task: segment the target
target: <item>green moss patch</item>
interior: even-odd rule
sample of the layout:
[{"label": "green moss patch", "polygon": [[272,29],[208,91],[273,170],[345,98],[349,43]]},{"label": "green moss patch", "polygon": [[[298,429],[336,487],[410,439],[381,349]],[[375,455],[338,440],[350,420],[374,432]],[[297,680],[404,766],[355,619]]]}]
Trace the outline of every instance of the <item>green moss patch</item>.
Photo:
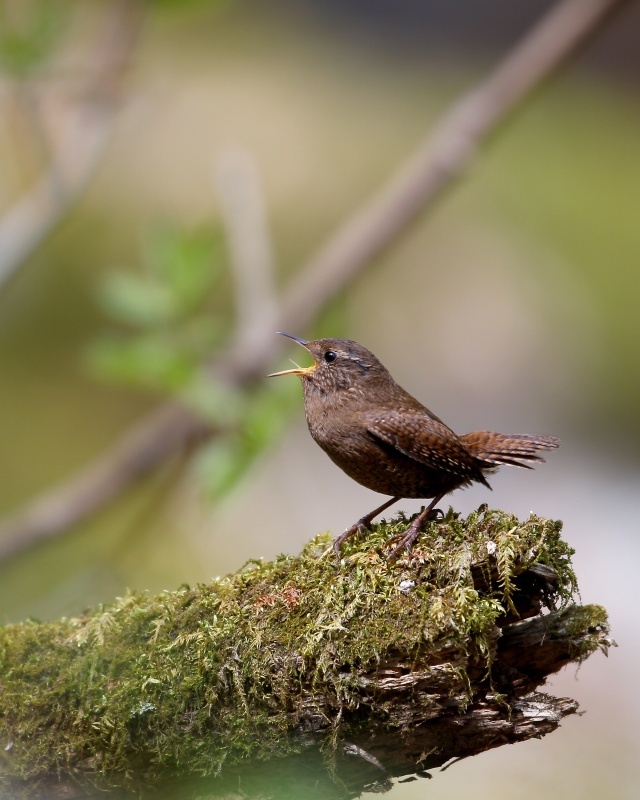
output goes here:
[{"label": "green moss patch", "polygon": [[[413,659],[428,668],[454,675],[455,703],[462,707],[489,678],[498,623],[519,613],[520,579],[534,565],[544,565],[544,603],[566,605],[577,590],[570,549],[560,536],[561,524],[533,516],[521,524],[514,516],[482,507],[464,519],[451,512],[444,519],[429,524],[410,554],[389,565],[385,559],[384,542],[408,524],[402,516],[346,543],[338,565],[328,535],[317,536],[298,557],[283,555],[270,562],[250,561],[236,573],[214,582],[150,596],[133,594],[80,617],[45,623],[30,622],[0,628],[0,786],[18,778],[36,782],[62,775],[106,785],[146,785],[170,774],[212,775],[246,757],[263,758],[296,752],[308,744],[302,734],[306,721],[324,730],[328,741],[339,733],[341,720],[348,715],[352,726],[372,712],[367,699],[380,683],[380,666]],[[384,698],[375,713],[385,715],[390,726],[404,724]]]}]

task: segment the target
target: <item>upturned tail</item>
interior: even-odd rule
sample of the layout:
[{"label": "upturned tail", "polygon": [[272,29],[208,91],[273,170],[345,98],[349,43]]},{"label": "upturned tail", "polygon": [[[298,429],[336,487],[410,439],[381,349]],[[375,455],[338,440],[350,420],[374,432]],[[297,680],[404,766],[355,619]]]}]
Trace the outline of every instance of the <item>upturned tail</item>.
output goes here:
[{"label": "upturned tail", "polygon": [[538,455],[538,451],[557,448],[560,444],[560,440],[554,437],[539,436],[526,434],[504,434],[487,431],[476,431],[464,435],[460,437],[472,455],[484,462],[484,468],[488,469],[502,465],[511,465],[531,469],[535,463],[546,461],[543,457]]}]

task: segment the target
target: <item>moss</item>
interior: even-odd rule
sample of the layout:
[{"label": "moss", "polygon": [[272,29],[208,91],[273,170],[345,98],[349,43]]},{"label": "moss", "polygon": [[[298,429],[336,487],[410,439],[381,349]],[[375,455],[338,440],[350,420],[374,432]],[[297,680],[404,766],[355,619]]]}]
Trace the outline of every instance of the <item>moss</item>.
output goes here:
[{"label": "moss", "polygon": [[571,609],[572,613],[566,616],[567,622],[566,629],[562,631],[562,637],[570,642],[572,660],[578,663],[583,661],[598,649],[607,655],[609,646],[616,646],[614,642],[606,636],[602,636],[603,632],[608,633],[608,616],[605,608],[599,605],[591,604],[587,606],[575,607]]},{"label": "moss", "polygon": [[[464,519],[450,511],[444,519],[430,524],[411,553],[389,566],[382,551],[385,541],[408,524],[402,516],[345,545],[341,565],[334,560],[328,535],[317,536],[298,557],[282,555],[271,562],[251,561],[236,573],[215,582],[150,596],[132,594],[80,617],[45,623],[29,622],[0,629],[0,750],[9,747],[0,761],[0,784],[15,777],[34,781],[68,773],[86,781],[89,775],[107,785],[151,783],[170,772],[210,775],[250,754],[257,758],[296,752],[305,742],[291,732],[306,718],[321,719],[328,738],[337,734],[340,719],[347,710],[357,716],[362,697],[362,674],[369,675],[375,692],[377,664],[396,653],[409,654],[449,677],[454,704],[462,708],[475,692],[468,668],[471,663],[488,672],[498,618],[517,607],[517,576],[537,561],[552,568],[558,577],[553,591],[559,603],[567,604],[578,587],[571,566],[571,550],[560,537],[561,524],[533,516],[521,524],[512,515],[482,507]],[[396,725],[393,702],[382,699],[377,712]],[[486,573],[486,587],[478,588],[478,571]]]}]

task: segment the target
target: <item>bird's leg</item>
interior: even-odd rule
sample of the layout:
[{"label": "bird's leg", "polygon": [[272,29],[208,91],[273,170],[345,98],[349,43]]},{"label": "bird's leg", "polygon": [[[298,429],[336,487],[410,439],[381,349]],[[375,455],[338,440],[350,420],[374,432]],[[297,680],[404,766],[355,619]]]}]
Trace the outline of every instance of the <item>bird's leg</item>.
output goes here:
[{"label": "bird's leg", "polygon": [[392,562],[399,554],[404,547],[409,551],[413,543],[419,534],[422,526],[434,513],[436,505],[446,493],[442,493],[434,498],[431,502],[416,518],[411,524],[404,534],[397,534],[389,539],[386,544],[388,544],[400,536],[402,537],[399,544],[393,549],[387,559],[388,562]]},{"label": "bird's leg", "polygon": [[373,519],[394,503],[401,499],[398,495],[390,499],[360,519],[343,533],[334,540],[333,548],[337,558],[339,559],[341,547],[344,542],[347,539],[356,534],[365,532],[370,526]]}]

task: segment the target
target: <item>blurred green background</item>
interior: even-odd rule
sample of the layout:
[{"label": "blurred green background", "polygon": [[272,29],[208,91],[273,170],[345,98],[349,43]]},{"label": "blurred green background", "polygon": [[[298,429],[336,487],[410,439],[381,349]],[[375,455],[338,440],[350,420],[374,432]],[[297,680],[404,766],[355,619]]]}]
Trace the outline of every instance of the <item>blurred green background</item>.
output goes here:
[{"label": "blurred green background", "polygon": [[[156,591],[234,571],[248,558],[295,551],[318,530],[340,531],[377,502],[372,493],[352,483],[331,464],[307,435],[297,380],[262,387],[254,405],[215,395],[199,367],[206,352],[224,352],[234,318],[228,249],[213,181],[214,164],[238,147],[251,156],[260,174],[279,283],[283,285],[334,230],[387,179],[452,102],[481,79],[550,3],[479,3],[471,9],[434,2],[230,1],[150,4],[106,150],[87,191],[0,292],[0,512],[6,515],[80,468],[171,393],[219,420],[216,401],[251,418],[250,434],[161,469],[103,512],[57,540],[0,565],[1,621],[72,614],[132,589]],[[548,739],[497,750],[456,766],[430,783],[441,799],[472,792],[476,798],[637,797],[638,741],[631,728],[640,709],[632,678],[640,648],[630,599],[639,549],[637,520],[640,429],[640,141],[639,6],[632,4],[557,80],[532,97],[435,211],[419,220],[329,307],[316,326],[297,335],[341,335],[361,341],[378,355],[398,380],[459,432],[480,428],[559,435],[564,446],[533,474],[504,469],[487,490],[476,486],[450,500],[463,513],[486,501],[524,516],[529,510],[565,521],[565,535],[574,547],[583,600],[607,606],[619,648],[552,679],[551,690],[577,698],[588,715],[570,719]],[[0,216],[28,189],[46,157],[41,118],[73,96],[108,3],[1,3]],[[393,787],[393,798],[421,798],[422,782]],[[286,358],[264,365],[264,372],[286,368]]]}]

